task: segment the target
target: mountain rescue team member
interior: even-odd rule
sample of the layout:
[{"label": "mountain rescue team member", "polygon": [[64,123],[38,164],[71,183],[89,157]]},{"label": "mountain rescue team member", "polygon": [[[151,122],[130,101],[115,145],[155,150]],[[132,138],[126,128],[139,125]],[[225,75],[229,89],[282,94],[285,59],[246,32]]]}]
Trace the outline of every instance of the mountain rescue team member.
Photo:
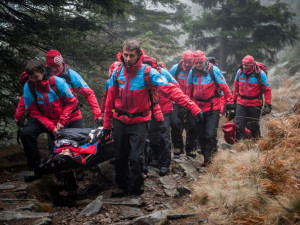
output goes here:
[{"label": "mountain rescue team member", "polygon": [[[124,63],[117,78],[115,69],[110,80],[105,110],[104,125],[104,132],[107,136],[111,131],[112,125],[114,128],[114,139],[116,155],[115,167],[116,173],[116,182],[120,190],[112,193],[112,196],[123,196],[128,193],[134,195],[139,195],[143,193],[143,169],[142,160],[144,148],[148,132],[148,122],[151,118],[150,102],[149,97],[149,93],[147,85],[156,86],[158,91],[163,95],[188,108],[199,121],[202,115],[201,111],[197,105],[190,100],[187,96],[183,95],[182,91],[173,85],[168,83],[164,77],[155,69],[151,68],[147,79],[144,73],[146,68],[148,71],[147,65],[143,64],[144,53],[138,41],[133,39],[127,39],[123,44],[119,61]],[[150,83],[145,83],[148,78]]]},{"label": "mountain rescue team member", "polygon": [[100,122],[102,121],[102,117],[100,108],[96,97],[94,92],[87,84],[79,74],[68,66],[68,65],[63,62],[63,59],[60,53],[56,50],[49,50],[46,55],[46,66],[51,68],[51,74],[65,79],[67,83],[72,91],[74,96],[77,97],[75,93],[80,93],[88,102],[91,108],[94,115],[94,121],[96,122]]},{"label": "mountain rescue team member", "polygon": [[251,131],[251,136],[254,138],[259,138],[260,136],[259,118],[260,118],[261,109],[263,102],[262,95],[264,94],[265,101],[265,105],[264,112],[262,112],[266,114],[271,112],[271,88],[267,80],[267,75],[261,68],[257,67],[253,57],[248,55],[243,58],[242,63],[242,68],[237,71],[234,84],[234,90],[233,92],[234,100],[236,103],[236,138],[239,140],[245,138],[245,126]]},{"label": "mountain rescue team member", "polygon": [[[171,135],[172,133],[172,140],[174,147],[174,155],[178,155],[183,153],[183,139],[182,134],[184,127],[186,130],[186,142],[185,149],[187,156],[193,150],[197,148],[197,136],[196,132],[194,128],[189,126],[190,124],[189,122],[191,115],[187,113],[186,109],[178,105],[174,104],[174,110],[172,116],[172,122],[173,120]],[[172,66],[170,73],[178,82],[180,87],[184,94],[186,94],[187,88],[187,82],[189,73],[192,68],[194,63],[194,59],[193,52],[188,50],[183,53],[182,59],[179,63]]]},{"label": "mountain rescue team member", "polygon": [[[23,121],[24,123],[25,106],[24,99],[24,95],[22,95],[15,112],[15,121],[18,127],[22,127],[24,126]],[[24,86],[28,80],[28,76],[27,76],[26,72],[22,72],[24,73],[21,73],[19,81],[22,86],[23,88]]]},{"label": "mountain rescue team member", "polygon": [[[150,141],[150,146],[154,154],[154,161],[158,160],[157,161],[158,166],[160,170],[159,173],[160,176],[166,176],[170,171],[169,167],[171,160],[171,144],[169,127],[173,122],[171,117],[173,110],[173,102],[169,99],[160,94],[159,99],[159,104],[163,115],[164,121],[162,121],[164,129],[158,129],[157,126],[157,122],[151,121],[150,131],[149,129],[148,137]],[[178,83],[168,71],[163,63],[159,62],[158,65],[158,71],[161,75],[165,77],[168,83],[171,83],[178,87]],[[158,133],[157,130],[161,130]]]},{"label": "mountain rescue team member", "polygon": [[[55,136],[59,130],[65,128],[78,127],[82,126],[82,116],[80,110],[76,109],[78,102],[70,89],[64,79],[51,75],[46,69],[44,63],[34,59],[29,61],[26,67],[26,72],[29,79],[24,86],[24,100],[26,112],[28,113],[31,118],[25,126],[23,130],[23,141],[25,153],[27,160],[27,165],[32,172],[41,163],[38,147],[37,139],[40,134],[44,132],[49,134],[53,142]],[[36,178],[34,174],[28,177],[28,181]]]},{"label": "mountain rescue team member", "polygon": [[220,69],[208,61],[205,55],[202,51],[199,50],[194,52],[194,68],[190,71],[187,84],[188,85],[187,94],[201,109],[204,115],[204,119],[197,125],[198,131],[198,139],[202,154],[203,154],[204,158],[203,166],[206,166],[210,161],[212,156],[217,150],[217,131],[219,120],[220,110],[223,106],[222,99],[222,91],[224,94],[225,101],[226,103],[227,113],[226,113],[230,120],[234,118],[235,108],[233,102],[233,98],[225,79],[220,70]]}]

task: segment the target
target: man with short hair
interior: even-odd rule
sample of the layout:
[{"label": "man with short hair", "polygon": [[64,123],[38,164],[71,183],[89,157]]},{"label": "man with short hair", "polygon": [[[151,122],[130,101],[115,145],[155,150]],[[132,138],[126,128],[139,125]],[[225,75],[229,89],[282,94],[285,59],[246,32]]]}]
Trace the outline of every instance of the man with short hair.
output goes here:
[{"label": "man with short hair", "polygon": [[114,133],[114,139],[116,155],[115,163],[116,177],[116,182],[120,190],[112,193],[112,196],[123,196],[128,193],[132,195],[139,195],[143,193],[143,153],[148,133],[148,122],[151,118],[149,88],[156,88],[159,93],[188,108],[199,121],[202,115],[200,109],[188,97],[184,95],[180,89],[169,83],[166,80],[158,71],[142,63],[145,55],[138,41],[134,39],[126,39],[123,44],[118,60],[122,62],[120,70],[115,69],[110,80],[105,110],[104,123],[104,131],[105,135],[110,134],[113,121]]},{"label": "man with short hair", "polygon": [[[52,76],[46,69],[44,63],[34,59],[29,61],[26,67],[26,71],[29,80],[24,84],[24,98],[25,108],[30,117],[30,119],[23,129],[23,141],[25,153],[27,160],[27,165],[30,170],[34,171],[41,161],[37,141],[38,136],[42,133],[48,133],[52,141],[54,141],[56,133],[63,128],[78,127],[82,126],[82,117],[80,111],[76,108],[78,103],[77,100],[68,86],[64,79]],[[34,175],[29,177],[29,179],[35,179]]]},{"label": "man with short hair", "polygon": [[69,67],[66,63],[64,63],[63,59],[60,53],[56,50],[49,50],[46,55],[46,66],[50,67],[52,75],[54,75],[62,78],[66,80],[67,83],[73,92],[73,93],[77,98],[76,93],[80,93],[88,102],[91,108],[94,115],[94,118],[95,122],[100,122],[102,121],[102,117],[100,108],[96,97],[94,92],[77,72],[70,68]]},{"label": "man with short hair", "polygon": [[[195,157],[195,155],[190,153],[197,148],[197,136],[195,126],[191,122],[192,118],[190,114],[186,111],[187,110],[179,105],[175,104],[174,105],[172,116],[172,126],[171,124],[172,129],[171,133],[172,137],[172,141],[174,146],[174,155],[178,155],[183,153],[183,139],[182,135],[183,129],[186,129],[186,135],[185,148],[186,154],[190,156]],[[194,63],[194,59],[193,52],[189,50],[183,51],[182,59],[179,63],[172,66],[170,73],[178,82],[180,87],[184,94],[186,94],[187,88],[187,82],[189,73],[192,68]]]},{"label": "man with short hair", "polygon": [[263,114],[271,113],[271,88],[268,82],[266,73],[262,69],[257,66],[255,61],[253,57],[248,55],[243,58],[242,63],[242,67],[237,71],[234,83],[234,90],[233,92],[234,100],[236,103],[236,136],[237,140],[244,139],[245,137],[245,127],[249,129],[253,138],[261,138],[259,122],[263,101],[262,94],[265,98],[265,103],[264,107]]}]

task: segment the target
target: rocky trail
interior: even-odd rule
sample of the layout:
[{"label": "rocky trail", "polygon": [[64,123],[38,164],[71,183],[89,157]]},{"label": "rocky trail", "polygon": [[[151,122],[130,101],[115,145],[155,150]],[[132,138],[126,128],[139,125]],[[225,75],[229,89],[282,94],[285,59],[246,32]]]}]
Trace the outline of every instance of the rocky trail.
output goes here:
[{"label": "rocky trail", "polygon": [[[25,157],[20,146],[15,146],[1,150],[0,161],[1,168],[0,189],[0,224],[12,225],[27,224],[41,225],[52,224],[125,224],[210,224],[205,214],[193,213],[195,211],[199,212],[199,206],[195,205],[188,206],[189,210],[181,210],[192,193],[191,187],[192,183],[200,179],[206,171],[201,166],[201,156],[197,154],[196,159],[182,155],[172,160],[171,171],[169,175],[162,177],[158,175],[158,169],[152,167],[145,181],[145,192],[139,197],[133,197],[111,198],[111,191],[116,188],[114,181],[114,166],[108,162],[104,162],[91,170],[85,170],[83,180],[78,182],[79,189],[77,196],[68,195],[65,191],[59,191],[54,181],[54,175],[49,175],[45,176],[41,179],[30,183],[24,183],[23,178],[26,173],[25,168]],[[229,147],[224,142],[220,148]]]}]

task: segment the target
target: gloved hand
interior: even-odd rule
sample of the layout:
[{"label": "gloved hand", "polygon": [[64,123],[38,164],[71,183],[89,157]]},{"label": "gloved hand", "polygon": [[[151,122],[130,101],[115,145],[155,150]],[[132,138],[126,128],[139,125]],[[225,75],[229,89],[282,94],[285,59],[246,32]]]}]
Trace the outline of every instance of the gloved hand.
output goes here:
[{"label": "gloved hand", "polygon": [[264,107],[262,111],[262,115],[265,115],[270,114],[272,109],[271,104],[265,103]]},{"label": "gloved hand", "polygon": [[195,116],[196,122],[198,123],[202,122],[204,118],[203,113],[202,111],[200,112],[196,115]]},{"label": "gloved hand", "polygon": [[158,128],[161,133],[165,133],[167,131],[167,127],[165,125],[163,121],[159,121],[158,120],[157,125]]},{"label": "gloved hand", "polygon": [[235,116],[235,111],[236,105],[234,104],[227,104],[226,107],[226,111],[225,115],[227,119],[228,118],[229,121],[233,119]]}]

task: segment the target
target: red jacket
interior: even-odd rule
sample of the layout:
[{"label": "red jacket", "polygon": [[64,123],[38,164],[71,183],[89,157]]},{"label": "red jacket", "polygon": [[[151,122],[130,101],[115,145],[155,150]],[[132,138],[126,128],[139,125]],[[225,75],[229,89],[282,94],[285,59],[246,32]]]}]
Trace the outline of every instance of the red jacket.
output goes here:
[{"label": "red jacket", "polygon": [[[267,80],[267,76],[264,71],[259,68],[257,68],[250,74],[246,74],[240,69],[238,70],[235,78],[233,96],[234,96],[234,100],[240,105],[247,106],[261,106],[262,104],[262,94],[264,94],[265,100],[266,103],[271,104],[271,88]],[[259,74],[260,78],[260,83],[258,80],[255,74],[256,72]]]},{"label": "red jacket", "polygon": [[22,119],[25,112],[25,106],[24,99],[24,95],[22,95],[20,100],[16,109],[15,116],[15,121],[20,121]]},{"label": "red jacket", "polygon": [[64,64],[63,71],[58,75],[57,76],[61,78],[64,78],[76,97],[76,93],[80,93],[88,102],[93,112],[95,120],[97,118],[101,118],[101,111],[96,97],[94,92],[87,84],[79,74],[68,66],[67,64]]},{"label": "red jacket", "polygon": [[109,82],[109,78],[106,82],[105,86],[105,90],[103,92],[101,106],[101,112],[104,113],[105,111],[105,107],[107,95],[108,88]]},{"label": "red jacket", "polygon": [[[233,104],[233,97],[228,86],[224,77],[218,67],[215,66],[210,63],[207,65],[207,69],[209,69],[212,67],[216,82],[219,84],[217,85],[210,75],[208,70],[206,74],[203,74],[202,71],[197,71],[193,77],[193,70],[191,70],[189,75],[188,82],[187,95],[200,107],[203,112],[207,112],[211,110],[220,110],[220,113],[224,108],[224,99],[226,104]],[[216,93],[220,93],[218,97],[212,98]],[[224,97],[221,96],[223,91]],[[207,100],[211,98],[211,102]],[[219,85],[220,90],[217,89]],[[205,102],[205,100],[208,101],[209,102]]]},{"label": "red jacket", "polygon": [[[144,72],[146,65],[142,64],[144,56],[144,51],[143,54],[135,65],[131,66],[123,65],[116,81],[115,79],[116,69],[113,73],[109,83],[106,105],[105,109],[104,126],[105,129],[110,129],[112,126],[112,119],[113,117],[127,124],[133,124],[148,121],[151,119],[149,92],[144,76]],[[191,110],[192,114],[195,115],[201,111],[188,97],[183,94],[181,90],[174,85],[168,83],[166,79],[155,69],[151,68],[150,73],[150,82],[151,86],[155,86],[160,94]],[[128,114],[139,113],[143,116],[128,117],[128,115],[122,115],[118,116],[118,113],[112,111],[114,107],[118,110]]]},{"label": "red jacket", "polygon": [[[173,65],[170,71],[170,73],[178,82],[180,87],[184,94],[186,94],[187,88],[187,83],[190,70],[187,69],[182,62],[182,60],[181,59],[180,63]],[[182,70],[179,72],[178,77],[174,77],[175,74],[178,67],[181,62],[182,64]]]},{"label": "red jacket", "polygon": [[[51,87],[50,83],[50,79],[46,74],[41,82],[33,83],[29,81],[25,84],[24,89],[24,96],[25,108],[31,117],[36,119],[46,128],[51,131],[54,131],[58,122],[65,126],[68,123],[82,118],[80,110],[76,110],[77,105],[78,101],[72,93],[64,79],[54,76],[53,79],[55,79],[55,84],[57,91],[53,86]],[[32,90],[36,91],[33,93],[30,91]],[[31,85],[31,88],[28,86]]]},{"label": "red jacket", "polygon": [[[162,95],[160,95],[159,100],[159,104],[161,108],[162,113],[165,114],[173,111],[173,102],[168,98],[166,98]],[[165,69],[161,68],[161,75],[162,75],[167,79],[168,83],[171,83],[178,87],[179,87],[179,85],[178,83],[169,72]]]}]

